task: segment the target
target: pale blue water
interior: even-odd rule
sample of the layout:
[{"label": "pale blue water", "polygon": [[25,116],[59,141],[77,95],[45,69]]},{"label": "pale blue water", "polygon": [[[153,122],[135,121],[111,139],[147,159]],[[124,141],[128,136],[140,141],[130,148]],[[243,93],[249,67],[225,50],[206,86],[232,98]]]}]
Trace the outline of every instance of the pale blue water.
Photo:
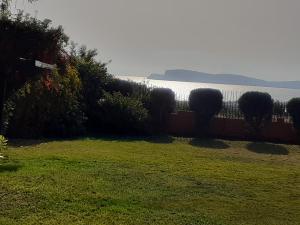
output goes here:
[{"label": "pale blue water", "polygon": [[239,96],[248,91],[257,91],[266,92],[270,94],[273,98],[275,100],[283,101],[287,101],[295,97],[300,97],[300,89],[292,89],[276,88],[264,87],[250,86],[232,85],[216,84],[204,83],[184,82],[172,81],[152,80],[145,77],[123,76],[116,76],[119,78],[124,80],[128,80],[140,83],[144,83],[148,86],[153,87],[160,87],[169,88],[173,90],[176,94],[178,99],[188,99],[191,90],[198,88],[211,88],[218,89],[223,92],[225,101],[230,100],[237,99]]}]

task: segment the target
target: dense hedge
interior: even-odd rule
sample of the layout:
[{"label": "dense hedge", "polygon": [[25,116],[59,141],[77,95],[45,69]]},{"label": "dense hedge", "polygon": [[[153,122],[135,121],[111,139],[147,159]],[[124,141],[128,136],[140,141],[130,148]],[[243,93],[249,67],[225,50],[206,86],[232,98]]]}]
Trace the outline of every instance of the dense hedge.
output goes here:
[{"label": "dense hedge", "polygon": [[[140,100],[144,106],[148,105],[149,97],[150,90],[144,85],[128,81],[117,79],[111,75],[107,72],[106,64],[98,61],[94,58],[97,56],[97,52],[94,50],[87,50],[86,47],[81,47],[78,49],[73,49],[72,54],[72,60],[76,66],[79,73],[82,84],[82,100],[83,110],[87,118],[86,124],[85,125],[88,131],[93,133],[99,131],[99,100],[105,98],[105,93],[113,94],[115,92],[120,92],[123,96],[130,97]],[[101,130],[103,131],[103,127]]]},{"label": "dense hedge", "polygon": [[112,94],[106,92],[103,98],[98,101],[98,107],[93,110],[97,111],[98,120],[96,124],[98,128],[98,131],[108,133],[133,134],[140,134],[145,132],[148,117],[148,113],[140,100],[122,95],[119,91]]},{"label": "dense hedge", "polygon": [[218,90],[212,89],[196,89],[192,91],[191,92],[189,98],[189,104],[190,110],[194,111],[196,115],[196,120],[198,131],[205,132],[207,131],[211,119],[221,111],[223,102],[223,97],[222,93]]},{"label": "dense hedge", "polygon": [[256,92],[247,92],[241,96],[238,103],[239,103],[239,108],[242,113],[243,114],[246,121],[248,123],[255,133],[255,134],[259,134],[266,123],[271,121],[273,112],[274,103],[272,98],[268,93]]},{"label": "dense hedge", "polygon": [[149,104],[149,111],[151,116],[152,124],[154,129],[159,131],[163,131],[166,127],[170,114],[175,111],[176,102],[175,99],[175,94],[171,89],[165,88],[156,88],[151,91],[150,95]]},{"label": "dense hedge", "polygon": [[62,74],[55,72],[49,77],[44,77],[37,81],[33,81],[28,83],[22,88],[14,94],[10,100],[13,108],[11,111],[12,116],[10,119],[8,129],[8,133],[9,137],[27,138],[56,137],[71,137],[71,136],[83,134],[85,130],[84,124],[85,118],[80,99],[82,87],[77,70],[75,68],[68,66],[66,73]]},{"label": "dense hedge", "polygon": [[7,91],[8,94],[17,89],[22,87],[29,78],[39,78],[41,71],[33,66],[29,66],[21,61],[16,61],[16,59],[23,58],[29,61],[34,60],[39,60],[56,65],[62,57],[62,52],[64,47],[68,40],[68,38],[64,33],[62,27],[55,28],[51,27],[51,21],[46,19],[42,21],[35,18],[29,17],[20,13],[16,19],[9,17],[0,17],[0,66],[1,76],[4,76],[4,71],[10,71],[8,76]]},{"label": "dense hedge", "polygon": [[300,98],[293,98],[288,102],[287,107],[288,112],[292,118],[295,129],[297,129],[298,132],[300,132]]}]

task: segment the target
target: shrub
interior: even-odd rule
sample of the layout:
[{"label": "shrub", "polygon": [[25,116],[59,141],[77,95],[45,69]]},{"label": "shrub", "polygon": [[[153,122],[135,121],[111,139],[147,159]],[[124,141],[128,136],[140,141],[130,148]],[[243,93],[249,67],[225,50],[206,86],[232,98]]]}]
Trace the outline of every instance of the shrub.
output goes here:
[{"label": "shrub", "polygon": [[292,118],[293,119],[293,123],[296,130],[300,132],[300,98],[295,98],[293,99],[292,99],[288,102],[287,107],[288,112]]},{"label": "shrub", "polygon": [[70,66],[68,66],[65,74],[59,74],[56,70],[52,75],[44,77],[38,81],[30,82],[26,84],[23,88],[16,92],[11,101],[13,101],[15,105],[12,118],[10,120],[8,128],[8,136],[27,138],[54,137],[69,137],[82,134],[84,131],[84,127],[85,117],[80,103],[81,83],[77,70]]},{"label": "shrub", "polygon": [[5,149],[7,146],[7,141],[4,136],[0,135],[0,151]]},{"label": "shrub", "polygon": [[83,46],[77,53],[76,49],[73,56],[82,84],[82,104],[84,107],[84,111],[87,118],[87,122],[86,125],[88,130],[92,130],[96,128],[97,120],[98,119],[97,114],[95,110],[98,106],[98,101],[103,97],[103,93],[104,87],[108,82],[108,78],[106,65],[102,63],[98,62],[93,58],[97,53],[91,50],[87,50]]},{"label": "shrub", "polygon": [[171,89],[165,88],[156,88],[151,91],[150,95],[149,104],[149,110],[151,115],[152,125],[153,125],[155,130],[162,131],[166,128],[166,125],[169,118],[169,115],[173,112],[174,112],[176,104],[175,98],[175,94]]},{"label": "shrub", "polygon": [[113,93],[115,92],[119,92],[124,96],[132,97],[138,99],[142,102],[145,107],[149,106],[150,90],[145,84],[137,83],[136,82],[123,80],[112,77],[109,77],[109,80],[104,87],[105,92]]},{"label": "shrub", "polygon": [[98,120],[97,124],[98,128],[98,131],[113,133],[130,134],[139,134],[145,131],[147,118],[148,118],[148,113],[140,100],[122,95],[119,91],[112,94],[108,93],[104,93],[104,98],[99,101],[97,111]]},{"label": "shrub", "polygon": [[286,104],[283,102],[281,102],[277,100],[277,101],[274,102],[274,106],[273,113],[276,117],[284,117],[286,113]]},{"label": "shrub", "polygon": [[126,81],[114,78],[112,75],[108,74],[106,64],[100,62],[96,60],[97,52],[96,50],[88,50],[84,46],[78,49],[73,45],[71,52],[72,58],[75,63],[77,69],[79,73],[82,83],[82,105],[84,105],[84,111],[87,118],[86,126],[88,131],[94,132],[99,130],[99,99],[105,99],[104,93],[108,93],[112,94],[115,92],[120,92],[123,96],[130,97],[140,100],[144,106],[148,105],[149,94],[150,90],[146,86],[146,85],[134,83],[135,82]]},{"label": "shrub", "polygon": [[271,121],[272,117],[273,110],[274,104],[272,97],[267,93],[255,92],[247,92],[240,97],[239,102],[239,108],[242,113],[243,114],[246,121],[250,126],[256,134],[259,134],[261,130],[265,125],[266,123]]},{"label": "shrub", "polygon": [[196,115],[196,119],[197,127],[199,131],[206,132],[210,122],[212,118],[220,112],[222,108],[223,101],[223,97],[222,93],[218,90],[212,89],[196,89],[192,91],[191,92],[189,98],[189,104],[190,110],[194,111]]}]

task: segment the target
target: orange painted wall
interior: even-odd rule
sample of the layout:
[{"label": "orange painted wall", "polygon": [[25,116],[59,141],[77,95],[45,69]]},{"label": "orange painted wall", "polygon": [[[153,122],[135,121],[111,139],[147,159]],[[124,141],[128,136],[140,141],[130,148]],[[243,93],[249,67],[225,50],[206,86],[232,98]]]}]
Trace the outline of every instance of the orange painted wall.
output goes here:
[{"label": "orange painted wall", "polygon": [[[214,118],[211,123],[210,128],[209,134],[215,137],[220,138],[227,138],[240,140],[244,140],[251,139],[253,136],[249,130],[247,125],[244,120],[236,119],[218,118]],[[270,123],[262,132],[261,139],[265,141],[269,141],[291,143],[300,143],[300,138],[294,129],[292,124],[281,121]],[[192,136],[196,134],[195,130],[195,114],[192,112],[179,112],[171,115],[169,122],[168,131],[170,134],[182,136]]]}]

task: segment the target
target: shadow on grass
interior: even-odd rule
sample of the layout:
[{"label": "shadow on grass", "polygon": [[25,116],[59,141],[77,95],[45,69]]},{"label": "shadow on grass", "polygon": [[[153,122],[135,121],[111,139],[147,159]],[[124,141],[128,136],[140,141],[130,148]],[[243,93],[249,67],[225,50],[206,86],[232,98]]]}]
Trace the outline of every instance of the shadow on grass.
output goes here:
[{"label": "shadow on grass", "polygon": [[258,142],[254,142],[252,143],[247,144],[246,148],[250,151],[257,153],[264,154],[285,155],[288,155],[289,153],[289,151],[284,147],[283,146],[269,143]]},{"label": "shadow on grass", "polygon": [[17,147],[15,148],[22,147],[29,147],[38,145],[43,143],[47,143],[55,140],[40,140],[24,139],[9,139],[8,146],[13,147]]},{"label": "shadow on grass", "polygon": [[194,138],[188,143],[191,145],[197,147],[205,148],[218,149],[228,149],[230,146],[224,142],[220,140],[210,139],[206,139]]},{"label": "shadow on grass", "polygon": [[77,137],[73,138],[55,139],[42,139],[38,140],[30,139],[9,139],[8,146],[15,148],[26,147],[33,147],[41,144],[55,142],[71,141],[96,140],[94,141],[101,140],[105,141],[122,142],[126,142],[145,141],[151,143],[165,144],[169,144],[176,140],[172,137],[167,135],[157,136],[135,136],[103,135],[91,135],[93,136]]},{"label": "shadow on grass", "polygon": [[14,172],[18,171],[21,167],[20,165],[16,164],[0,164],[0,173],[5,172]]},{"label": "shadow on grass", "polygon": [[175,139],[173,137],[165,135],[161,136],[100,136],[88,137],[89,140],[102,140],[106,141],[125,142],[130,142],[141,141],[145,141],[151,143],[170,144],[171,142],[172,144]]},{"label": "shadow on grass", "polygon": [[25,139],[9,139],[8,146],[11,147],[15,148],[28,147],[33,147],[42,144],[54,142],[68,141],[93,140],[97,141],[98,140],[108,141],[119,142],[126,142],[145,141],[150,143],[165,144],[171,144],[175,140],[173,137],[165,135],[166,136],[128,136],[100,135],[98,136],[90,136],[73,138],[57,139],[43,139],[39,140]]},{"label": "shadow on grass", "polygon": [[145,139],[145,141],[152,143],[165,144],[169,144],[173,143],[175,139],[173,137],[169,136],[158,136],[156,137],[150,137]]}]

